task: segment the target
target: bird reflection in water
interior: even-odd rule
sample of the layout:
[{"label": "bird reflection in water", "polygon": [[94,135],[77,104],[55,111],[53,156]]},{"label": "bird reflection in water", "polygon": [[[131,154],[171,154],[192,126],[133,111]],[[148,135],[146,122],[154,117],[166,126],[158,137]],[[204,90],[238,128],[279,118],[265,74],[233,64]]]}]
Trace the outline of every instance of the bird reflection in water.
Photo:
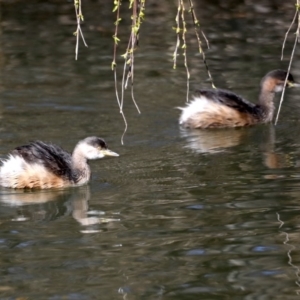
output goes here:
[{"label": "bird reflection in water", "polygon": [[[90,198],[90,190],[88,186],[85,186],[85,188],[80,190],[80,192],[73,195],[71,199],[72,207],[72,214],[73,218],[77,220],[81,225],[86,226],[91,226],[97,224],[108,223],[118,221],[121,219],[113,218],[108,218],[104,217],[105,213],[104,211],[96,211],[98,210],[89,211],[88,206],[88,201]],[[81,232],[86,233],[91,233],[101,231],[98,229],[88,228],[85,230],[81,230]]]},{"label": "bird reflection in water", "polygon": [[72,215],[75,220],[81,225],[85,227],[79,230],[84,233],[88,233],[101,231],[100,229],[92,226],[99,224],[119,221],[119,219],[111,218],[104,218],[105,212],[101,211],[89,211],[88,202],[90,198],[90,186],[81,186],[83,187],[58,190],[48,190],[26,191],[12,190],[3,192],[0,196],[0,201],[3,206],[7,206],[18,209],[14,214],[13,221],[48,221],[57,219],[63,216]]},{"label": "bird reflection in water", "polygon": [[248,131],[242,128],[238,129],[226,129],[204,130],[188,130],[181,127],[180,133],[182,137],[186,138],[186,143],[187,141],[186,147],[189,148],[198,153],[216,153],[224,151],[228,148],[233,147],[239,145],[242,141],[247,135]]},{"label": "bird reflection in water", "polygon": [[[253,136],[255,133],[255,140],[260,139],[259,146],[260,152],[262,156],[263,164],[270,170],[262,176],[267,179],[272,179],[281,178],[285,176],[282,172],[276,171],[277,170],[294,166],[298,168],[299,164],[293,160],[291,153],[278,152],[276,149],[276,142],[275,129],[274,125],[271,124],[267,126],[265,125],[260,127],[258,132],[254,129],[245,128],[235,129],[218,129],[212,130],[206,129],[200,130],[180,129],[181,136],[185,138],[186,143],[185,147],[188,148],[197,153],[218,153],[223,152],[248,140],[254,140]],[[244,163],[240,163],[241,170],[248,171],[253,169],[253,165]],[[272,173],[271,170],[275,170]]]}]

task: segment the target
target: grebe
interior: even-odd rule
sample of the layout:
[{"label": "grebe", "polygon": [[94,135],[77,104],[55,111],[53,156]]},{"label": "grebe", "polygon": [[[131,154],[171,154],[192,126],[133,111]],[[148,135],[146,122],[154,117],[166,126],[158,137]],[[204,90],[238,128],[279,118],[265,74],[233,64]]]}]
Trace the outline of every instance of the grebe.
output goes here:
[{"label": "grebe", "polygon": [[26,145],[15,148],[9,155],[7,159],[2,161],[3,165],[0,168],[0,186],[11,188],[31,189],[62,188],[60,187],[83,185],[89,181],[91,173],[87,160],[99,159],[105,156],[119,156],[118,154],[108,149],[104,140],[98,137],[87,137],[77,143],[72,154],[68,153],[58,146],[53,144],[47,144],[41,141],[32,142]]},{"label": "grebe", "polygon": [[[186,128],[196,128],[194,129],[209,128],[238,127],[270,122],[272,121],[275,107],[273,102],[275,93],[280,92],[283,90],[287,72],[282,70],[273,70],[263,77],[261,81],[259,99],[257,105],[246,100],[230,91],[218,89],[210,89],[197,90],[193,101],[183,108],[179,108],[182,112],[179,121],[180,125]],[[293,75],[289,73],[286,86],[291,87],[299,87],[300,85],[294,81]]]}]

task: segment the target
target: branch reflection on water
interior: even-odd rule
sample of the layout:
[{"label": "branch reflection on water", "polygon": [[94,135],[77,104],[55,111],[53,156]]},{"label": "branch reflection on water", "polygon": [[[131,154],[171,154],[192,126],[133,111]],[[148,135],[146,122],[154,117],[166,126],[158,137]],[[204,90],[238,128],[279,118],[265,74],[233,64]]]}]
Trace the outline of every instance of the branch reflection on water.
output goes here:
[{"label": "branch reflection on water", "polygon": [[283,169],[293,167],[297,167],[297,161],[294,161],[294,155],[292,151],[284,150],[278,150],[276,146],[276,133],[275,128],[272,124],[271,126],[269,126],[268,134],[265,138],[263,143],[261,145],[262,150],[263,154],[263,162],[266,167],[270,170],[270,174],[265,174],[264,179],[275,179],[282,178],[286,176],[285,172],[282,171]]}]

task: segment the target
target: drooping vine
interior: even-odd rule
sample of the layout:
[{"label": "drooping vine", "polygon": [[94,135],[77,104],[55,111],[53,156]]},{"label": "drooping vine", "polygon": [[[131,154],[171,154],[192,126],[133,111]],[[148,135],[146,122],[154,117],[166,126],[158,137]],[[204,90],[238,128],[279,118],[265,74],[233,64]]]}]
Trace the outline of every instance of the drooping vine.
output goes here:
[{"label": "drooping vine", "polygon": [[77,26],[76,30],[74,33],[74,34],[76,37],[75,56],[75,60],[79,59],[78,58],[79,48],[79,41],[81,35],[81,37],[83,42],[86,47],[88,47],[88,46],[85,40],[81,27],[81,22],[85,21],[82,13],[81,2],[81,0],[74,0],[75,14],[76,14]]},{"label": "drooping vine", "polygon": [[[203,49],[202,48],[202,43],[198,32],[198,28],[200,28],[200,24],[199,20],[198,20],[195,12],[194,7],[192,0],[189,0],[190,6],[190,12],[192,17],[194,28],[195,33],[198,43],[198,50],[201,55],[202,55],[202,59],[207,71],[208,76],[211,82],[213,88],[215,88],[212,76],[209,70],[209,68],[206,59],[205,53]],[[209,44],[208,40],[205,35],[202,29],[201,32],[201,33],[203,37],[204,38],[208,48],[209,50]]]},{"label": "drooping vine", "polygon": [[[178,53],[181,46],[183,52],[182,54],[184,57],[184,65],[186,70],[187,78],[187,87],[186,100],[188,103],[189,97],[189,86],[190,74],[188,66],[187,57],[187,49],[186,34],[188,30],[185,16],[186,14],[185,4],[184,0],[178,0],[177,9],[177,13],[175,18],[176,26],[175,30],[176,34],[176,42],[175,49],[173,55],[173,68],[176,70]],[[194,8],[193,1],[191,0],[187,0],[187,6],[189,7],[188,12],[191,16],[198,45],[199,53],[201,54],[203,62],[205,66],[213,88],[215,88],[211,74],[208,67],[204,50],[202,48],[202,42],[199,35],[198,31],[200,27],[200,24],[196,16]],[[209,49],[209,44],[207,39],[203,31],[201,29],[201,33],[207,44]],[[182,46],[180,45],[182,40]]]},{"label": "drooping vine", "polygon": [[113,36],[114,42],[114,51],[112,65],[112,69],[114,73],[115,88],[118,105],[125,124],[125,128],[121,140],[123,145],[123,139],[128,127],[127,121],[123,111],[124,103],[124,93],[130,81],[131,87],[131,97],[134,104],[139,114],[140,111],[134,96],[134,72],[135,52],[138,46],[140,28],[145,16],[145,4],[146,0],[129,0],[129,7],[132,11],[132,17],[131,15],[132,22],[131,27],[131,31],[126,51],[122,56],[124,59],[123,71],[121,87],[121,97],[119,97],[117,78],[117,65],[116,61],[117,51],[118,44],[120,40],[118,37],[118,27],[121,20],[120,16],[120,12],[121,0],[114,0],[114,6],[113,11],[116,12],[115,31]]},{"label": "drooping vine", "polygon": [[[113,51],[113,59],[111,65],[112,70],[114,73],[115,91],[120,113],[124,121],[125,126],[121,141],[122,145],[124,137],[128,127],[125,115],[123,110],[124,106],[124,96],[125,90],[130,84],[131,92],[131,98],[139,114],[140,110],[134,97],[135,57],[135,53],[138,47],[140,30],[143,21],[145,17],[146,0],[129,0],[129,8],[132,12],[131,17],[131,29],[128,42],[125,53],[122,56],[124,60],[122,75],[121,88],[119,93],[118,77],[117,74],[117,52],[120,41],[119,35],[119,27],[122,20],[121,15],[121,10],[122,0],[113,0],[113,11],[116,17],[114,22],[115,26],[115,31],[112,37],[114,42]],[[173,55],[173,68],[176,69],[178,53],[179,53],[181,47],[184,60],[184,65],[186,70],[187,88],[186,99],[188,102],[190,74],[188,65],[187,44],[187,40],[186,35],[188,31],[188,24],[186,20],[186,16],[190,15],[193,24],[196,37],[198,44],[198,48],[205,66],[213,88],[215,87],[207,64],[204,50],[202,48],[202,43],[199,32],[199,29],[209,48],[208,41],[203,32],[200,28],[200,24],[198,20],[194,9],[193,0],[178,0],[176,19],[176,33],[177,39],[175,49]],[[81,0],[74,0],[75,11],[77,22],[77,28],[74,34],[76,36],[75,59],[77,60],[78,56],[79,42],[81,38],[85,46],[87,47],[80,24],[84,21],[81,5],[82,5]]]},{"label": "drooping vine", "polygon": [[286,84],[288,79],[288,75],[289,75],[296,47],[296,46],[300,39],[300,0],[297,0],[295,6],[295,14],[293,19],[285,35],[285,37],[283,43],[281,57],[281,61],[283,58],[283,54],[287,38],[293,26],[296,22],[297,19],[297,28],[295,34],[295,38],[293,48],[291,54],[286,78],[285,79],[284,88],[281,95],[279,106],[276,117],[275,121],[275,125],[277,124],[279,117],[279,115],[283,101],[284,97]]}]

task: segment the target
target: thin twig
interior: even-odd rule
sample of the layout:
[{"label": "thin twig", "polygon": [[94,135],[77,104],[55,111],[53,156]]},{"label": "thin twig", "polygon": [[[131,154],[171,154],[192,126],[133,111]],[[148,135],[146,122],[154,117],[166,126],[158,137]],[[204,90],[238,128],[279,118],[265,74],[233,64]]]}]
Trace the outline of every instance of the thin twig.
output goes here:
[{"label": "thin twig", "polygon": [[178,54],[178,50],[180,46],[180,18],[179,18],[181,10],[181,4],[180,0],[178,0],[178,4],[177,13],[175,18],[176,24],[176,36],[177,38],[175,48],[173,55],[173,69],[176,69],[177,59]]},{"label": "thin twig", "polygon": [[[284,87],[282,92],[278,109],[275,122],[275,124],[276,126],[279,118],[279,115],[283,101],[286,87],[286,85],[290,71],[296,47],[300,34],[300,21],[299,8],[299,4],[300,0],[297,0],[296,14],[298,15],[298,24],[296,32],[295,40],[291,55],[288,68],[287,73],[284,84]],[[295,16],[294,18],[292,23],[294,23],[295,19]]]},{"label": "thin twig", "polygon": [[124,137],[126,133],[128,128],[128,125],[124,112],[122,111],[120,112],[123,118],[125,127],[123,133],[121,137],[121,144],[124,145]]},{"label": "thin twig", "polygon": [[116,59],[118,43],[120,41],[118,37],[118,27],[121,20],[120,17],[120,1],[117,0],[114,2],[115,6],[113,11],[116,11],[117,17],[116,15],[115,28],[115,32],[113,36],[114,42],[113,55],[113,59],[112,64],[111,66],[114,73],[115,89],[118,105],[120,108],[120,103],[117,85],[117,77],[116,68],[117,64],[116,63]]},{"label": "thin twig", "polygon": [[[194,29],[198,44],[198,48],[199,52],[202,56],[202,59],[207,71],[207,73],[211,82],[212,87],[215,88],[215,85],[214,85],[212,76],[209,70],[209,68],[206,59],[205,53],[203,49],[202,48],[202,43],[198,32],[198,28],[200,25],[195,12],[194,7],[192,0],[189,0],[190,6],[190,13],[191,13],[194,26]],[[209,44],[208,40],[205,35],[203,31],[201,29],[201,33],[205,40],[207,44],[208,50],[209,48]]]},{"label": "thin twig", "polygon": [[288,35],[292,27],[295,22],[298,12],[297,9],[294,16],[294,17],[285,35],[285,36],[282,47],[281,60],[283,60],[283,55],[286,42]]},{"label": "thin twig", "polygon": [[208,40],[204,32],[201,30],[201,33],[203,37],[204,38],[207,45],[207,48],[210,49],[209,41]]},{"label": "thin twig", "polygon": [[128,127],[127,121],[124,113],[122,109],[120,101],[118,92],[117,79],[117,74],[115,70],[114,71],[114,76],[115,86],[116,98],[120,109],[120,113],[122,116],[124,123],[125,127],[123,133],[121,137],[121,144],[124,145],[124,137]]},{"label": "thin twig", "polygon": [[183,0],[180,0],[181,10],[182,31],[182,36],[181,36],[183,43],[182,49],[183,47],[184,64],[186,71],[187,85],[186,98],[186,102],[190,101],[189,100],[189,88],[190,78],[190,74],[187,61],[187,51],[186,34],[187,30],[186,26],[185,15],[185,10]]},{"label": "thin twig", "polygon": [[114,10],[112,11],[117,11],[117,17],[115,33],[113,37],[115,41],[112,68],[114,72],[115,83],[115,87],[117,100],[119,107],[121,113],[125,124],[125,128],[121,138],[121,143],[123,144],[124,137],[127,130],[128,126],[123,110],[124,106],[124,100],[125,90],[128,86],[129,79],[131,83],[131,97],[134,104],[138,112],[141,113],[136,101],[134,97],[134,62],[135,60],[134,53],[138,44],[138,37],[140,26],[144,17],[145,4],[145,0],[129,0],[129,6],[132,10],[132,22],[131,31],[126,51],[122,56],[124,60],[121,85],[121,94],[119,98],[117,79],[116,68],[117,45],[120,40],[117,38],[118,30],[118,25],[120,20],[120,10],[121,0],[114,0]]},{"label": "thin twig", "polygon": [[74,31],[74,35],[76,35],[76,39],[75,54],[75,60],[79,59],[78,58],[79,48],[79,37],[80,35],[82,39],[85,46],[88,47],[88,46],[84,38],[84,36],[81,27],[81,21],[83,21],[84,20],[82,12],[81,4],[81,0],[74,0],[74,4],[76,17],[77,23],[77,28],[75,32]]},{"label": "thin twig", "polygon": [[79,28],[79,31],[83,42],[86,47],[88,47],[88,46],[86,42],[81,28]]},{"label": "thin twig", "polygon": [[114,71],[114,75],[115,89],[116,97],[119,108],[120,108],[121,105],[120,104],[119,93],[118,92],[117,77],[117,73],[115,69]]},{"label": "thin twig", "polygon": [[[126,51],[124,55],[122,55],[124,59],[123,71],[121,87],[121,106],[123,109],[124,99],[124,94],[126,86],[126,81],[128,80],[125,80],[126,74],[126,68],[128,63],[130,59],[130,57],[128,59],[128,56],[130,56],[130,48],[131,43],[132,39],[132,35],[133,33],[131,32],[129,40]],[[128,78],[128,73],[127,76]]]},{"label": "thin twig", "polygon": [[[138,20],[138,11],[137,0],[134,0],[132,3],[133,14],[132,15],[132,28],[127,48],[125,54],[123,55],[124,59],[124,63],[122,81],[121,105],[121,107],[123,107],[124,101],[124,90],[127,88],[129,79],[131,79],[131,90],[132,90],[131,94],[133,95],[133,90],[134,68],[134,52],[135,52],[138,41],[138,33],[141,20]],[[133,96],[132,100],[138,112],[140,114],[140,110]],[[126,68],[128,65],[128,70],[126,75]]]},{"label": "thin twig", "polygon": [[133,9],[136,11],[136,17],[133,21],[133,28],[132,30],[134,31],[132,43],[131,68],[130,66],[131,92],[131,97],[134,104],[139,114],[141,113],[134,96],[134,63],[135,59],[134,54],[135,49],[138,45],[139,41],[139,33],[141,24],[144,17],[145,5],[145,0],[140,0],[138,6],[135,2],[135,5]]},{"label": "thin twig", "polygon": [[[118,26],[121,20],[120,17],[120,10],[121,0],[117,0],[114,2],[115,6],[113,11],[116,11],[117,17],[116,15],[115,28],[115,32],[113,36],[114,42],[114,49],[113,56],[112,69],[114,73],[115,90],[117,102],[120,110],[120,113],[123,119],[125,128],[121,137],[121,143],[123,146],[124,142],[124,137],[128,127],[128,124],[125,115],[123,111],[123,100],[120,100],[118,89],[117,74],[117,70],[116,65],[117,67],[116,60],[118,42],[120,41],[118,37]],[[123,94],[121,97],[123,98]]]},{"label": "thin twig", "polygon": [[139,114],[141,114],[141,112],[137,103],[134,96],[134,55],[132,55],[132,61],[130,73],[130,76],[129,76],[131,80],[131,97],[134,104]]},{"label": "thin twig", "polygon": [[284,84],[284,87],[282,92],[278,109],[275,122],[275,124],[276,126],[279,118],[279,115],[284,98],[285,91],[286,87],[286,85],[290,71],[293,59],[296,46],[298,38],[296,35],[295,41],[292,52],[288,68],[287,73]]},{"label": "thin twig", "polygon": [[137,1],[134,1],[133,8],[132,29],[131,52],[130,50],[130,64],[128,74],[128,80],[131,79],[131,97],[134,104],[139,114],[141,113],[134,96],[134,66],[135,58],[134,54],[136,47],[138,44],[138,38],[140,25],[142,20],[141,19],[141,11],[144,10],[144,2],[140,1],[140,11],[137,4]]}]

